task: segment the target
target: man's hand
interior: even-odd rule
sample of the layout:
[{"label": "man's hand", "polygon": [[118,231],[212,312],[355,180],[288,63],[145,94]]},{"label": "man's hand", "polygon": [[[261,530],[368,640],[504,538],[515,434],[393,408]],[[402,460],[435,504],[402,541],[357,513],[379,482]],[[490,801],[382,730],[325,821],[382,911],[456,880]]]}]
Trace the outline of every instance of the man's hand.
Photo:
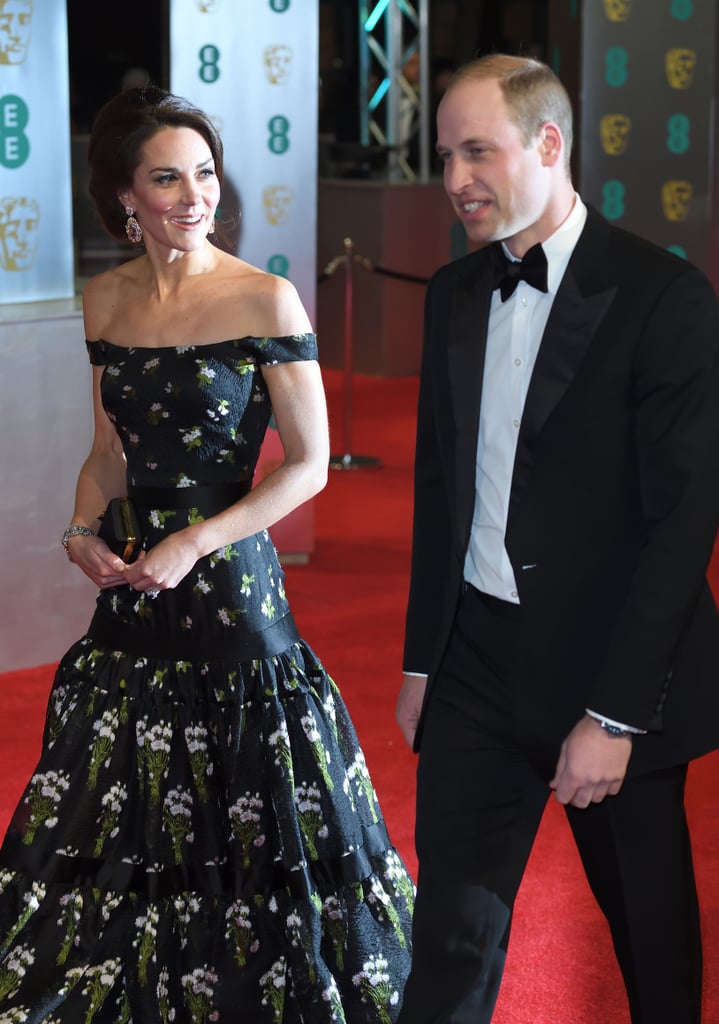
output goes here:
[{"label": "man's hand", "polygon": [[408,745],[413,748],[414,740],[422,706],[427,683],[427,677],[406,675],[398,697],[395,714],[397,722]]},{"label": "man's hand", "polygon": [[624,780],[632,750],[632,737],[612,737],[591,716],[585,716],[574,727],[563,743],[554,777],[549,784],[555,792],[556,799],[562,804],[584,809],[591,803],[599,803],[607,797],[616,795],[620,790]]}]

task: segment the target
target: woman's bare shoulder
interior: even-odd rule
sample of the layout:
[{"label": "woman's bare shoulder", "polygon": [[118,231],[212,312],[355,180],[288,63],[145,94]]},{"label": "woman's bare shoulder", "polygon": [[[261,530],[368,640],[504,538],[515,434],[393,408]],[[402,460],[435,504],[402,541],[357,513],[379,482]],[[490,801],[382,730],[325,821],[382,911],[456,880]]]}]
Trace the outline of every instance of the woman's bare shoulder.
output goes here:
[{"label": "woman's bare shoulder", "polygon": [[102,337],[104,329],[113,319],[116,310],[126,303],[128,290],[137,281],[139,268],[136,264],[143,258],[138,256],[137,260],[129,261],[97,275],[89,280],[84,287],[82,297],[86,336],[91,339]]},{"label": "woman's bare shoulder", "polygon": [[262,270],[254,265],[237,260],[238,265],[227,269],[234,286],[225,290],[225,294],[232,297],[231,302],[236,304],[242,311],[242,318],[247,326],[247,334],[258,336],[286,336],[308,332],[313,329],[296,288],[289,280]]}]

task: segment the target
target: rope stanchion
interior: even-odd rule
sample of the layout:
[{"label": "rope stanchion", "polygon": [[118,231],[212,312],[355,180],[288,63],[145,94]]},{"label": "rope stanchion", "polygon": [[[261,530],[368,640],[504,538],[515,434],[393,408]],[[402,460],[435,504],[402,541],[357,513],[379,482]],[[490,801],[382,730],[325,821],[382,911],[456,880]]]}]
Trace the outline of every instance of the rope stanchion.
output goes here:
[{"label": "rope stanchion", "polygon": [[404,280],[412,283],[427,284],[430,279],[377,266],[372,260],[354,252],[354,244],[351,238],[345,238],[343,255],[334,257],[317,277],[317,285],[322,283],[335,273],[340,266],[344,265],[345,273],[344,330],[344,352],[343,356],[344,372],[343,453],[330,455],[329,469],[343,470],[376,467],[382,465],[377,457],[352,454],[352,387],[353,365],[353,266],[356,261],[367,270],[392,278]]},{"label": "rope stanchion", "polygon": [[350,238],[344,239],[345,289],[344,318],[344,405],[343,428],[344,451],[330,456],[329,468],[336,470],[349,470],[363,468],[378,468],[381,464],[377,457],[356,455],[352,451],[352,387],[353,365],[353,278],[354,244]]}]

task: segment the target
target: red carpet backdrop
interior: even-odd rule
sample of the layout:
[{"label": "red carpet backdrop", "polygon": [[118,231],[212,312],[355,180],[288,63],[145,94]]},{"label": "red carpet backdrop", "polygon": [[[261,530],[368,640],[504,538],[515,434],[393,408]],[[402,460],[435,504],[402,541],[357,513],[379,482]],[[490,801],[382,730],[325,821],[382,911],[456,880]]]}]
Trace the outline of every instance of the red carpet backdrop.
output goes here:
[{"label": "red carpet backdrop", "polygon": [[[396,847],[416,874],[413,840],[415,758],[405,746],[392,715],[400,676],[404,607],[409,566],[412,458],[417,379],[384,380],[357,376],[353,388],[352,454],[381,458],[382,468],[333,471],[327,488],[316,501],[316,550],[308,566],[287,566],[287,588],[298,624],[341,688],[352,713]],[[505,978],[494,1020],[500,1024],[628,1024],[629,1015],[606,927],[590,895],[561,808],[550,801],[518,900]],[[691,766],[688,799],[705,933],[705,1022],[719,1022],[719,755],[712,754]],[[0,677],[0,826],[5,827],[38,753],[46,698],[55,666],[49,665]],[[333,432],[333,451],[343,452],[343,381],[340,372],[325,373]],[[719,594],[719,551],[712,568]]]}]

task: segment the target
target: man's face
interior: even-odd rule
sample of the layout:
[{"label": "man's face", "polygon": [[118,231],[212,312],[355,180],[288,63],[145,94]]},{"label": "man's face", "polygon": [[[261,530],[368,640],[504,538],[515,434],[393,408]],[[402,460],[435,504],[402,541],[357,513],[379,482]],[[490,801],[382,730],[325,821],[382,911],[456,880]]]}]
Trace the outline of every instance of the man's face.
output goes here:
[{"label": "man's face", "polygon": [[30,33],[33,7],[31,0],[0,0],[0,65],[12,65],[22,63],[25,59],[30,39]]},{"label": "man's face", "polygon": [[512,119],[497,80],[464,81],[448,91],[441,102],[438,113],[438,152],[444,164],[444,185],[453,206],[471,241],[476,244],[505,239],[514,255],[521,256],[534,242],[543,240],[543,221],[551,193],[551,182],[544,159],[543,130],[526,146],[519,129]]},{"label": "man's face", "polygon": [[420,77],[420,57],[419,52],[415,52],[407,61],[403,67],[402,72],[408,83],[413,87],[418,85]]},{"label": "man's face", "polygon": [[21,271],[29,268],[34,260],[39,226],[39,211],[37,203],[33,199],[19,198],[0,201],[0,268],[9,271]]}]

